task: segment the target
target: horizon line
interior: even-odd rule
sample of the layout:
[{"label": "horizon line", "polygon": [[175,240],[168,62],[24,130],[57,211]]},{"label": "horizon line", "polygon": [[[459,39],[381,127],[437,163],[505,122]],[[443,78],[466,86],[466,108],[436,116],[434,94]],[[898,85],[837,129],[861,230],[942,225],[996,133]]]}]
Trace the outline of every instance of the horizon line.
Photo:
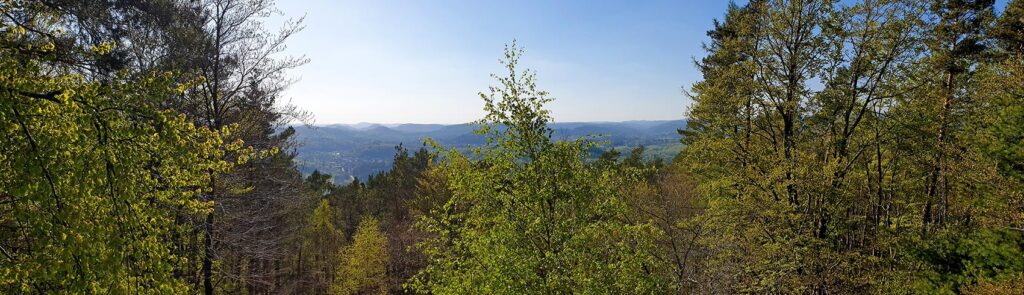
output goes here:
[{"label": "horizon line", "polygon": [[[340,122],[334,123],[324,123],[314,122],[310,124],[300,123],[294,122],[285,124],[288,126],[298,126],[302,125],[317,126],[345,125],[349,126],[356,125],[376,125],[387,126],[410,125],[444,125],[448,126],[455,125],[475,124],[474,120],[469,122],[453,123],[431,123],[409,122],[391,123],[369,122],[345,123]],[[687,121],[687,118],[679,118],[677,119],[648,119],[626,120],[622,120],[618,121],[610,120],[580,121],[551,121],[547,123],[559,124],[572,123],[616,123],[639,122],[657,122],[680,121]]]}]

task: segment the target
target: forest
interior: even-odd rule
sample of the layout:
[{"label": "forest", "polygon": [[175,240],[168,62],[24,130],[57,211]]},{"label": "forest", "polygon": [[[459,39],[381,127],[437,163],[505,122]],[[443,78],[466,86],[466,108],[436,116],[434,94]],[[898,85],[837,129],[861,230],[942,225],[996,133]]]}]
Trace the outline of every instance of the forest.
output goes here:
[{"label": "forest", "polygon": [[324,172],[301,173],[296,166],[295,126],[312,122],[310,114],[286,101],[281,94],[293,81],[289,72],[311,61],[283,53],[291,37],[305,28],[302,17],[271,26],[268,18],[279,14],[273,0],[0,0],[0,294],[917,294],[1024,294],[1024,0],[1011,0],[998,10],[994,0],[753,0],[729,5],[706,31],[705,55],[694,60],[702,80],[683,87],[679,109],[687,123],[677,137],[685,147],[670,161],[647,161],[641,148],[589,155],[602,141],[589,137],[562,140],[552,136],[550,104],[557,95],[546,92],[539,74],[519,64],[528,51],[514,40],[496,54],[504,68],[478,96],[487,114],[474,123],[484,142],[467,150],[431,141],[396,146],[391,169],[350,183],[336,183]]}]

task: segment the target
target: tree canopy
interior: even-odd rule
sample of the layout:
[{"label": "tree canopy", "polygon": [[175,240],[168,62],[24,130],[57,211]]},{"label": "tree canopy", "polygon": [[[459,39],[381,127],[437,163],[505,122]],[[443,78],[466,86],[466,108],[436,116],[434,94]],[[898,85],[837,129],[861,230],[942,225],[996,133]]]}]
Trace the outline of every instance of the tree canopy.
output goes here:
[{"label": "tree canopy", "polygon": [[525,50],[514,41],[505,47],[493,85],[479,94],[485,115],[474,123],[483,145],[445,147],[433,141],[397,144],[387,170],[347,183],[335,183],[329,174],[299,169],[293,124],[307,122],[307,114],[281,99],[290,71],[309,60],[282,54],[289,39],[303,28],[301,17],[272,29],[267,23],[277,11],[272,0],[0,1],[0,294],[220,294],[578,294],[1024,294],[1024,0],[1010,0],[1000,12],[993,0],[755,0],[732,4],[707,32],[706,55],[694,62],[702,77],[683,91],[692,100],[679,139],[684,148],[672,161],[647,161],[651,146],[602,152],[602,137],[555,138],[552,130],[551,95],[538,86],[538,73],[521,67]]}]

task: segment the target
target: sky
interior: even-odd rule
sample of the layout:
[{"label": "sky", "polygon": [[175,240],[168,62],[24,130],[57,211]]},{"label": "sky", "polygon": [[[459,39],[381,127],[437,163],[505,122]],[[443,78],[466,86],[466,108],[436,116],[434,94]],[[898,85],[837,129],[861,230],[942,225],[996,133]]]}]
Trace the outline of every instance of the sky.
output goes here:
[{"label": "sky", "polygon": [[316,124],[372,122],[377,123],[465,123],[481,118],[483,102],[477,94],[496,82],[489,75],[502,72],[498,60],[505,45],[514,39],[526,50],[521,65],[536,71],[539,88],[549,91],[556,100],[548,105],[556,122],[681,119],[690,101],[681,91],[700,78],[692,60],[703,56],[702,44],[714,18],[722,17],[726,9],[727,1],[437,1],[370,1],[304,0],[279,2],[278,7],[286,17],[305,17],[305,29],[290,40],[285,54],[308,57],[311,62],[289,73],[297,80],[284,94],[292,103],[314,115]]},{"label": "sky", "polygon": [[[316,124],[351,123],[465,123],[481,118],[483,103],[477,94],[495,83],[490,74],[503,72],[498,60],[505,45],[515,39],[527,51],[521,60],[521,65],[536,71],[539,89],[550,91],[555,100],[548,105],[556,122],[648,120],[682,119],[691,101],[682,92],[701,78],[692,61],[705,55],[702,46],[715,18],[722,18],[728,5],[726,0],[627,1],[595,0],[428,0],[287,0],[277,3],[284,17],[305,17],[305,29],[290,40],[285,54],[309,57],[310,63],[290,72],[297,81],[284,94],[292,103],[314,115]],[[1001,11],[1007,0],[997,0],[997,11]]]}]

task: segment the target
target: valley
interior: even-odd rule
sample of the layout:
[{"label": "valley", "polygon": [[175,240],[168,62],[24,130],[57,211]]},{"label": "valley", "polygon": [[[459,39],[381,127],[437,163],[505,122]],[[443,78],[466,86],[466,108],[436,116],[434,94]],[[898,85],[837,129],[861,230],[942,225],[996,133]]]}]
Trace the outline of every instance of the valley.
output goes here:
[{"label": "valley", "polygon": [[[334,183],[345,184],[356,178],[364,180],[370,175],[389,169],[398,145],[414,151],[424,146],[424,140],[430,138],[445,146],[463,149],[484,143],[486,138],[473,132],[477,126],[473,124],[388,124],[361,123],[357,124],[336,124],[313,126],[296,126],[296,136],[300,145],[297,149],[296,163],[304,175],[316,170],[333,176]],[[645,146],[644,157],[649,160],[660,159],[669,163],[682,147],[678,130],[686,127],[686,120],[652,120],[648,121],[602,122],[573,122],[551,123],[554,139],[574,139],[591,136],[595,136],[592,140],[599,142],[598,148],[591,149],[591,159],[608,150],[615,149],[625,155],[634,147]]]}]

